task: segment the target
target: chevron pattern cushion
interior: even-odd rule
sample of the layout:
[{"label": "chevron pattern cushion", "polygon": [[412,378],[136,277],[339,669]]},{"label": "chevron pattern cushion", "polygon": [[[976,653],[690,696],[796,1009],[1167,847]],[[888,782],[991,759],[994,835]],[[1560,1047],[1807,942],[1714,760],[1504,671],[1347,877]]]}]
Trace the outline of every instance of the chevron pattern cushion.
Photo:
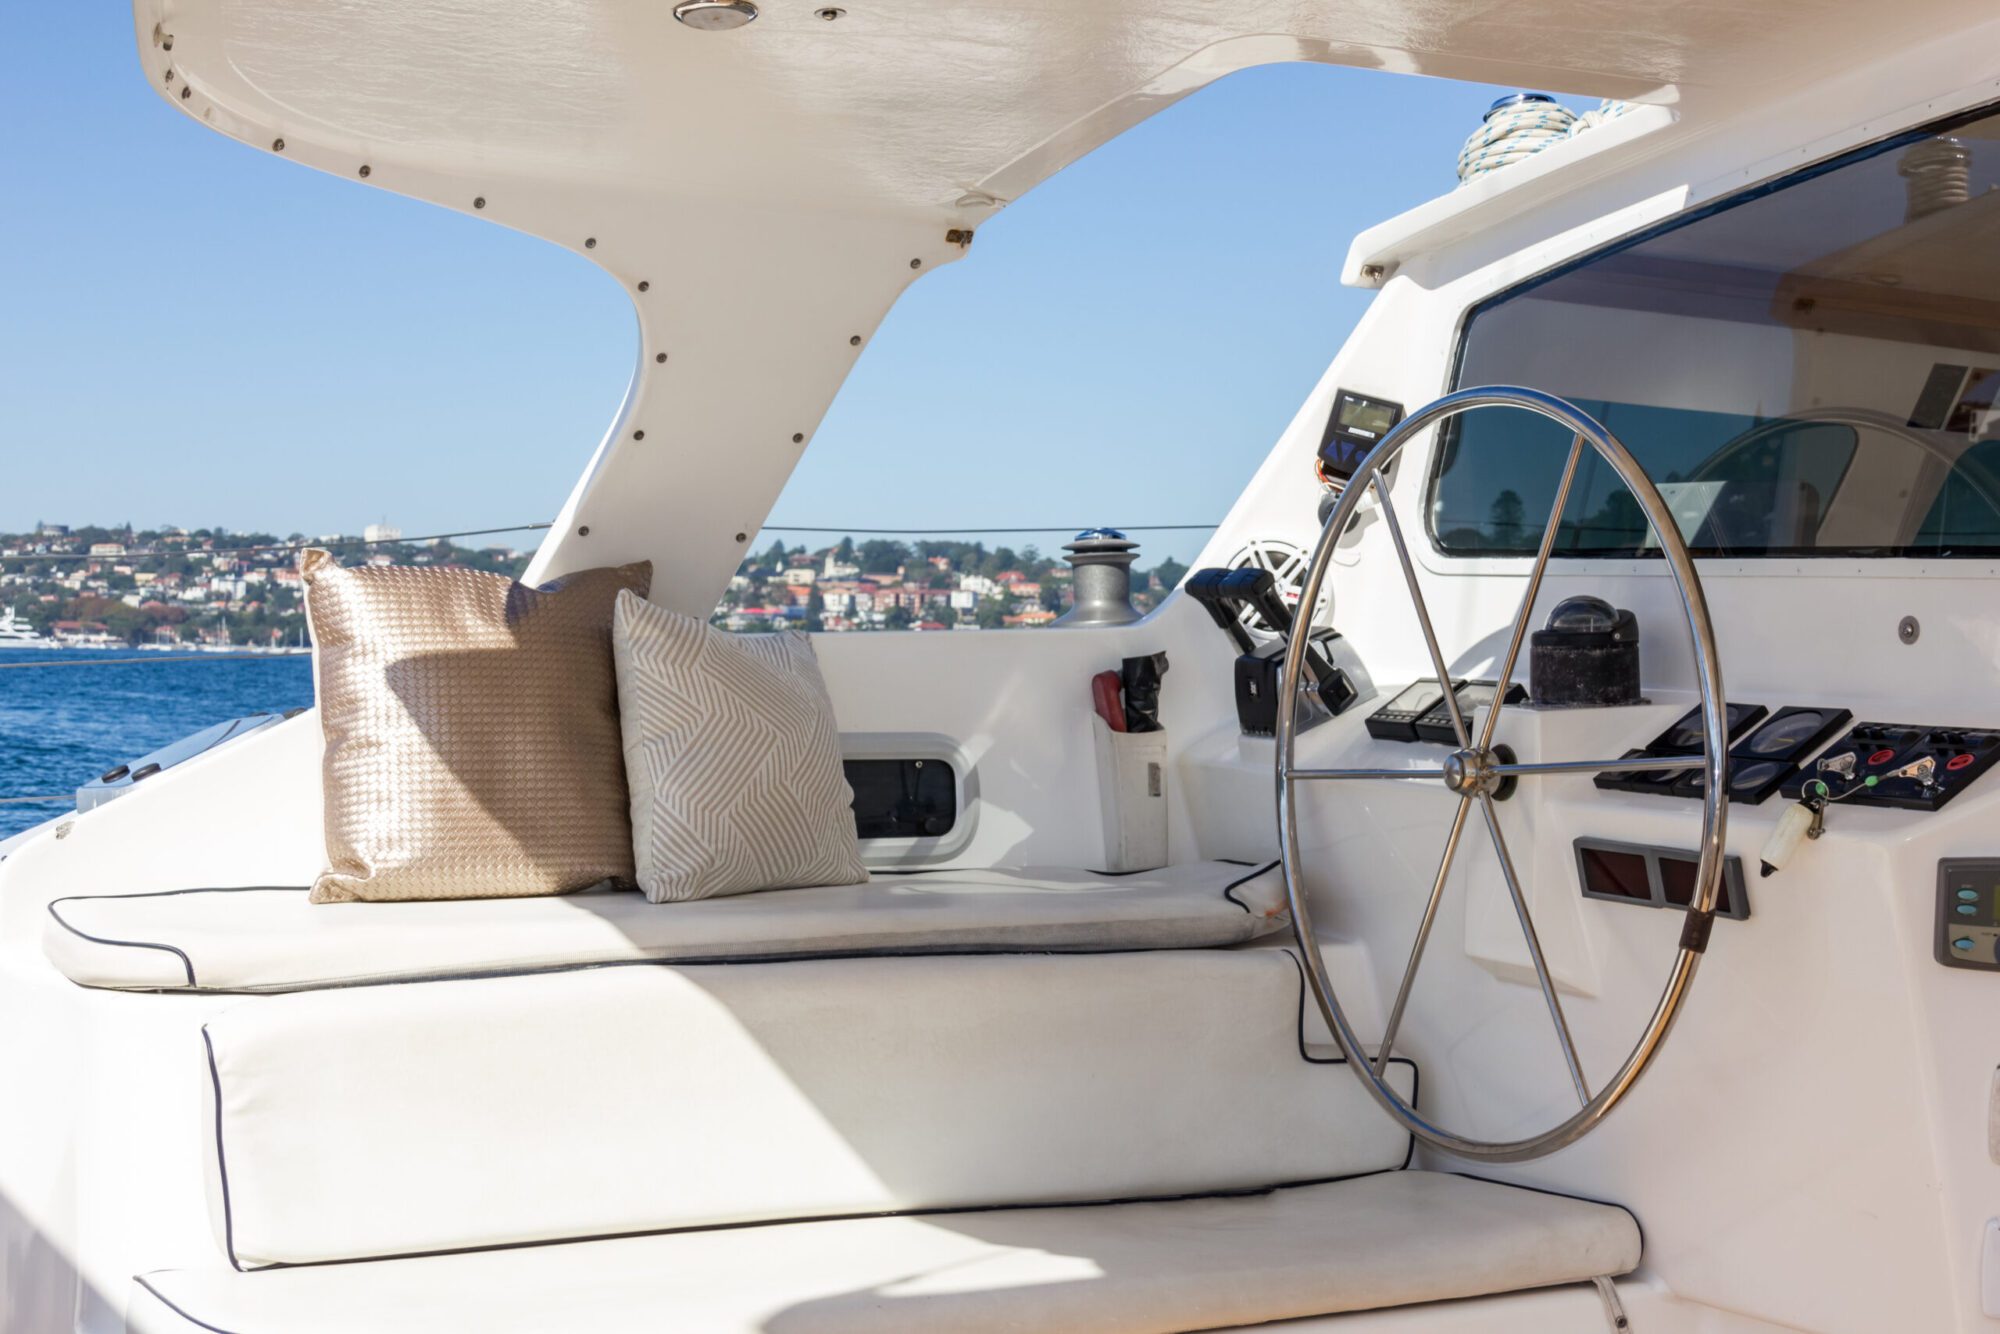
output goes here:
[{"label": "chevron pattern cushion", "polygon": [[844,779],[832,706],[809,639],[799,632],[733,635],[625,592],[616,599],[613,635],[638,884],[653,902],[682,901],[772,889],[866,882],[854,825],[851,790]]}]

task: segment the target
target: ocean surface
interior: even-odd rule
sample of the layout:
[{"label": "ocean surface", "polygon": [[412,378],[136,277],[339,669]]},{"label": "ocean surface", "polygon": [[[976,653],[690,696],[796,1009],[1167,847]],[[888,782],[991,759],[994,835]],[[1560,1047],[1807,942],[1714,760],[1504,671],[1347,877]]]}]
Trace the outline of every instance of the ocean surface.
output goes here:
[{"label": "ocean surface", "polygon": [[[104,772],[205,727],[259,711],[277,711],[313,703],[311,661],[307,655],[237,658],[206,654],[138,653],[130,650],[0,649],[0,797],[63,795],[65,801],[26,805],[0,803],[0,839],[70,811],[73,789]],[[133,666],[117,660],[145,658]]]}]

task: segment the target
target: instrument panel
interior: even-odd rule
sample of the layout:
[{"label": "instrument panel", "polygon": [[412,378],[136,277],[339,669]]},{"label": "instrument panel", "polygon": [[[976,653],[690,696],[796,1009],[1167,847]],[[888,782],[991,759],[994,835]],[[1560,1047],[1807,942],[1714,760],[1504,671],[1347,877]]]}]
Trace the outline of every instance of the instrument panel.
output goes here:
[{"label": "instrument panel", "polygon": [[[1726,731],[1729,738],[1729,801],[1753,805],[1762,803],[1799,772],[1798,765],[1850,722],[1852,712],[1837,707],[1789,705],[1772,712],[1762,704],[1726,704]],[[1704,770],[1691,766],[1683,769],[1606,772],[1595,779],[1598,788],[1698,799],[1705,793]],[[1627,752],[1622,758],[1665,757],[1702,754],[1701,710],[1692,709],[1642,749]]]}]

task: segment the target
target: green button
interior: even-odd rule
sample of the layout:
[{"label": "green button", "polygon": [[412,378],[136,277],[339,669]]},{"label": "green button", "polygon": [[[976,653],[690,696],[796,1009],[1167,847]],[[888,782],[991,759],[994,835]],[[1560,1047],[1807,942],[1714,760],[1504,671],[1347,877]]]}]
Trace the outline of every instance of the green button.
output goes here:
[{"label": "green button", "polygon": [[1975,901],[1978,897],[1978,891],[1967,888],[1960,888],[1956,894],[1957,898],[1963,901]]},{"label": "green button", "polygon": [[1958,950],[1963,951],[1968,951],[1972,949],[1975,943],[1973,939],[1965,937],[1961,937],[1953,941],[1953,947]]},{"label": "green button", "polygon": [[1962,916],[1974,916],[1977,912],[1976,906],[1972,905],[1960,904],[1955,909],[1956,913]]}]

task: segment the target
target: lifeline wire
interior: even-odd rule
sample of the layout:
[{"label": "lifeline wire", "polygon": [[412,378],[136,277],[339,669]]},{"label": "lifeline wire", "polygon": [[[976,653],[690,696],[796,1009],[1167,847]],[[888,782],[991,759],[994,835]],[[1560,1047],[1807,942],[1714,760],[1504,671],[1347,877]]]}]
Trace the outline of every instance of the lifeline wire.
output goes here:
[{"label": "lifeline wire", "polygon": [[153,663],[197,663],[260,660],[267,660],[304,655],[293,653],[257,653],[173,654],[163,653],[138,657],[71,659],[43,661],[0,662],[0,670],[34,669],[68,667],[119,665],[135,665]]},{"label": "lifeline wire", "polygon": [[[1053,532],[1084,531],[1093,525],[1050,525],[1031,527],[868,528],[835,526],[807,526],[766,524],[759,531],[801,533],[917,536],[928,535],[1029,535]],[[1209,531],[1220,526],[1215,523],[1187,524],[1112,525],[1122,531],[1145,532],[1172,531]]]},{"label": "lifeline wire", "polygon": [[[232,547],[191,547],[130,550],[114,556],[93,556],[88,553],[55,553],[0,555],[0,560],[31,562],[149,558],[179,555],[235,555],[302,551],[306,549],[414,545],[463,537],[546,530],[554,526],[549,521],[517,525],[385,539],[348,538]],[[833,526],[763,525],[760,531],[862,535],[998,535],[1080,531],[1095,525],[1055,525],[1008,527],[872,528]],[[1172,524],[1120,525],[1123,530],[1145,532],[1214,530],[1219,524]]]},{"label": "lifeline wire", "polygon": [[307,550],[316,548],[393,545],[412,545],[456,538],[548,529],[553,525],[547,521],[519,525],[385,539],[342,538],[327,540],[221,548],[194,547],[145,549],[122,552],[115,556],[93,556],[88,553],[55,553],[0,556],[0,560],[42,561],[126,559],[198,554],[211,555],[233,555]]}]

